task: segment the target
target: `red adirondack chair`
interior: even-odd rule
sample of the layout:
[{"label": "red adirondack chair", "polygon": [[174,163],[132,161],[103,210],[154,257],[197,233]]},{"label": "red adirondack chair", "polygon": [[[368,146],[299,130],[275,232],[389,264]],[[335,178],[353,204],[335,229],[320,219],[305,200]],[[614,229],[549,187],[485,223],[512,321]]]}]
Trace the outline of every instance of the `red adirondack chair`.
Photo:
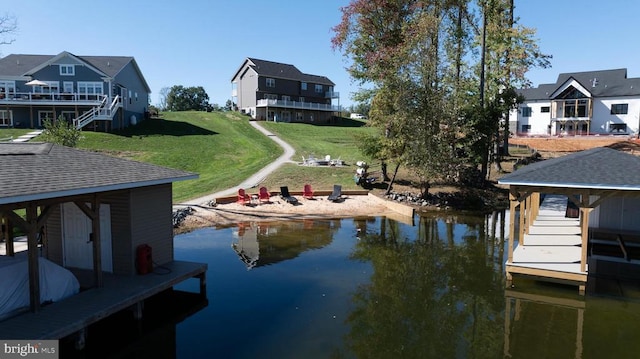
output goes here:
[{"label": "red adirondack chair", "polygon": [[309,199],[313,199],[313,192],[312,188],[310,184],[306,184],[304,185],[303,194],[303,198]]},{"label": "red adirondack chair", "polygon": [[250,197],[247,193],[246,195],[245,189],[241,188],[238,190],[237,203],[245,205],[249,203],[250,203]]},{"label": "red adirondack chair", "polygon": [[266,187],[260,187],[259,192],[259,199],[260,203],[267,202],[271,201],[270,200],[270,194],[267,189]]}]

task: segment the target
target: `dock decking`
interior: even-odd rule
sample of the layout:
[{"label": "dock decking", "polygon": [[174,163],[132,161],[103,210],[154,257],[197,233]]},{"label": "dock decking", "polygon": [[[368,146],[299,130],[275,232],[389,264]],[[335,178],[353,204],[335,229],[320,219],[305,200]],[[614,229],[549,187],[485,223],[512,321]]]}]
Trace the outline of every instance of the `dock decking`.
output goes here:
[{"label": "dock decking", "polygon": [[0,338],[7,339],[60,339],[80,331],[92,324],[110,315],[138,304],[148,298],[190,278],[198,278],[200,282],[200,294],[205,296],[205,289],[207,264],[179,261],[175,261],[161,266],[167,270],[166,274],[153,274],[130,276],[105,275],[103,288],[93,288],[79,293],[62,301],[43,306],[37,313],[24,313],[0,322]]},{"label": "dock decking", "polygon": [[539,213],[535,220],[530,224],[528,234],[525,234],[513,251],[512,261],[505,264],[508,277],[512,274],[521,274],[555,280],[573,282],[584,288],[587,278],[588,270],[581,271],[582,243],[581,230],[579,218],[565,218],[566,196],[546,195],[540,206]]}]

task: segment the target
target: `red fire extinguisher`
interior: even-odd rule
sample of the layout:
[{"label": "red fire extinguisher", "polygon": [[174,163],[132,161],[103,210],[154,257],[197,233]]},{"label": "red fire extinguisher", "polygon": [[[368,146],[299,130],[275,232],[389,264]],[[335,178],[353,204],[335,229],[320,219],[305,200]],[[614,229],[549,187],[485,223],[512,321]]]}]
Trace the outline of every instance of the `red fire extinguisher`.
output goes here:
[{"label": "red fire extinguisher", "polygon": [[138,274],[144,275],[152,272],[153,270],[152,252],[152,248],[147,244],[142,244],[137,247],[137,251],[136,264]]}]

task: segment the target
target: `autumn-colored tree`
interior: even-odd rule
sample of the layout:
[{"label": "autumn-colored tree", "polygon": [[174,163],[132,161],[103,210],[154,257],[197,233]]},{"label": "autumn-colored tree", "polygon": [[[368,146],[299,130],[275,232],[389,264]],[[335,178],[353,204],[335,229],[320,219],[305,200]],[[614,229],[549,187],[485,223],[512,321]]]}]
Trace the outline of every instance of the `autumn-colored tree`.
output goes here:
[{"label": "autumn-colored tree", "polygon": [[[466,164],[487,164],[488,157],[487,143],[493,143],[495,132],[493,122],[499,123],[500,118],[480,119],[495,111],[484,111],[484,97],[494,102],[493,108],[502,108],[505,96],[524,76],[513,79],[514,75],[524,74],[528,68],[546,60],[538,51],[529,29],[513,29],[500,15],[507,0],[483,0],[479,2],[460,0],[352,0],[348,6],[342,8],[342,20],[334,29],[333,46],[351,60],[349,71],[353,79],[363,84],[372,85],[370,125],[379,128],[378,157],[394,162],[396,166],[405,165],[414,170],[420,176],[425,194],[432,181],[455,179]],[[480,130],[483,141],[469,141]],[[465,115],[471,115],[477,121],[466,121]],[[475,143],[472,149],[462,147],[470,143]],[[509,63],[506,74],[503,66]],[[481,52],[481,62],[476,58]],[[471,158],[482,160],[469,162]],[[477,123],[478,127],[469,126]]]}]

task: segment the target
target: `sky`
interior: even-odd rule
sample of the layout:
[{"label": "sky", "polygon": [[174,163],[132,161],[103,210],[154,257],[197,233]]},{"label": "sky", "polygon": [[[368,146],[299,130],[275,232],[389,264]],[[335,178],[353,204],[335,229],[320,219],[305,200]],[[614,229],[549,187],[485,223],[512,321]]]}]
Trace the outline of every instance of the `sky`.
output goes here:
[{"label": "sky", "polygon": [[[77,55],[134,56],[152,91],[151,104],[158,105],[160,89],[176,85],[204,87],[212,103],[223,105],[231,97],[231,78],[247,57],[292,64],[304,73],[326,76],[336,84],[334,90],[340,93],[340,105],[347,107],[353,104],[352,93],[358,90],[358,84],[352,81],[346,69],[348,61],[341,53],[331,48],[332,29],[341,19],[340,8],[348,4],[350,0],[191,0],[169,1],[121,0],[99,1],[75,0],[0,0],[0,15],[12,15],[18,20],[18,30],[11,45],[0,45],[0,57],[12,54],[35,54],[56,55],[64,51]],[[629,77],[640,77],[640,30],[636,24],[640,8],[640,1],[632,0],[515,0],[517,16],[521,25],[536,29],[536,38],[543,53],[552,55],[551,68],[531,70],[527,75],[534,85],[554,83],[560,73],[625,68]]]}]

